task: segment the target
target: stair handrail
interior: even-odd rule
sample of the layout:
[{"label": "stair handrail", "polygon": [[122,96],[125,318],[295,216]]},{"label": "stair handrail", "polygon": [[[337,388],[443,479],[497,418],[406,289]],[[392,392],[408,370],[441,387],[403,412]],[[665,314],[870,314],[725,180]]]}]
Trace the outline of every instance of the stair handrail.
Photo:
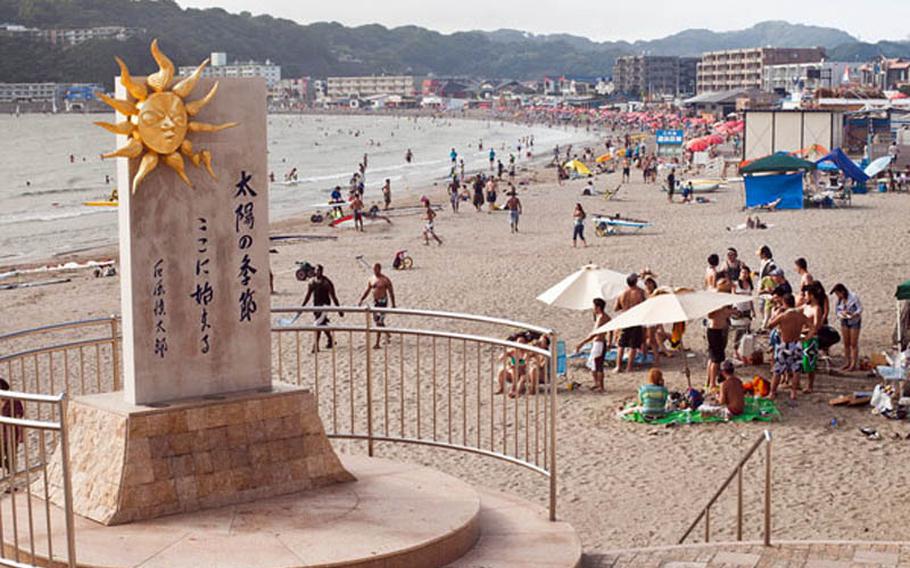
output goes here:
[{"label": "stair handrail", "polygon": [[679,540],[678,544],[682,545],[703,518],[705,522],[705,543],[710,542],[710,509],[729,486],[735,477],[737,481],[737,541],[742,541],[743,511],[743,486],[742,473],[745,465],[755,453],[761,445],[766,444],[763,519],[763,542],[764,546],[770,546],[771,520],[771,446],[772,438],[770,430],[764,430],[740,460],[729,476],[719,488]]}]

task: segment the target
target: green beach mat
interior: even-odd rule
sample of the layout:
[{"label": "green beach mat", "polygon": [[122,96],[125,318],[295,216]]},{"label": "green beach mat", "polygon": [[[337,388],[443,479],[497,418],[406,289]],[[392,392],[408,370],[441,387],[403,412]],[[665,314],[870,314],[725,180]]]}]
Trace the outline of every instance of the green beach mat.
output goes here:
[{"label": "green beach mat", "polygon": [[[640,411],[621,416],[623,420],[631,422],[662,425],[671,424],[695,424],[717,422],[726,422],[721,417],[703,417],[701,412],[673,411],[660,418],[650,420],[646,420]],[[761,398],[745,397],[745,411],[740,415],[734,417],[729,421],[736,422],[750,422],[754,421],[769,422],[780,417],[780,413],[774,401]]]}]

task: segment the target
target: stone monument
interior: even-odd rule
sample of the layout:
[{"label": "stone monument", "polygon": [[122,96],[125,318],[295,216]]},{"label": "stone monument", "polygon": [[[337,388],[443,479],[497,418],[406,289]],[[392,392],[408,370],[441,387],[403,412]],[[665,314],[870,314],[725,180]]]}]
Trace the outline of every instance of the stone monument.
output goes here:
[{"label": "stone monument", "polygon": [[[118,163],[123,365],[124,391],[76,398],[68,414],[74,512],[105,524],[116,524],[288,493],[354,479],[341,465],[324,433],[313,396],[303,389],[271,385],[266,89],[264,79],[203,79],[204,61],[189,78],[175,79],[173,64],[153,42],[150,50],[160,69],[146,78],[132,77],[121,59],[116,98],[100,97],[117,111],[117,123],[97,123],[117,135],[119,149],[104,156],[125,158]],[[55,500],[62,500],[59,466],[50,468]],[[207,94],[195,100],[187,100],[196,89]]]}]

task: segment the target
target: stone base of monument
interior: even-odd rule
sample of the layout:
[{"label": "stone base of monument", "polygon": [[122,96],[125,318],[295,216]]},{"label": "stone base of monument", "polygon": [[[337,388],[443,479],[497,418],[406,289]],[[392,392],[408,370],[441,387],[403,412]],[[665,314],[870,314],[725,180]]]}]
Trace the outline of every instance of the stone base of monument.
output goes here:
[{"label": "stone base of monument", "polygon": [[[73,505],[75,514],[108,526],[241,503],[353,481],[354,477],[343,468],[324,432],[313,395],[301,388],[277,385],[261,392],[248,392],[177,401],[156,407],[136,406],[126,403],[121,392],[84,396],[70,401],[66,420],[69,434]],[[63,506],[62,477],[58,452],[48,468],[52,503]]]},{"label": "stone base of monument", "polygon": [[[76,518],[76,557],[78,567],[107,568],[296,568],[320,566],[370,568],[455,566],[459,568],[533,566],[572,568],[580,565],[581,541],[568,523],[548,521],[546,509],[519,498],[484,489],[476,489],[451,476],[425,467],[366,457],[342,456],[343,466],[357,477],[357,481],[241,504],[108,527],[83,518]],[[54,562],[48,562],[44,503],[33,496],[35,555],[40,565],[63,566],[67,558],[63,509],[50,508]],[[8,554],[17,549],[30,560],[29,543],[21,540],[14,546],[12,530],[1,533]],[[0,499],[0,521],[4,527],[12,527],[11,494]],[[29,520],[24,494],[20,492],[16,509],[20,528]]]}]

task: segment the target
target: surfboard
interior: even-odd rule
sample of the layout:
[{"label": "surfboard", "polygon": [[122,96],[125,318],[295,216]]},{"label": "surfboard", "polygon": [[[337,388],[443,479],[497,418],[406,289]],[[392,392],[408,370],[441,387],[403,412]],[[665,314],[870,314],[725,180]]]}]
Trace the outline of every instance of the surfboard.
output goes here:
[{"label": "surfboard", "polygon": [[83,206],[98,207],[118,207],[118,201],[102,200],[98,200],[96,201],[91,201],[83,202]]}]

